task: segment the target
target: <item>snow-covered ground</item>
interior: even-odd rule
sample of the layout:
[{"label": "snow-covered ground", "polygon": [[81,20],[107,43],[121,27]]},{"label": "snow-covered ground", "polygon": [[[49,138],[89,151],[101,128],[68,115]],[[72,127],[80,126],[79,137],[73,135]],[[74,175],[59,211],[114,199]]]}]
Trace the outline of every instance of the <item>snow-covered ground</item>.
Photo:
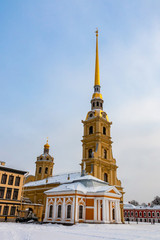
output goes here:
[{"label": "snow-covered ground", "polygon": [[137,225],[136,223],[126,224],[100,224],[102,225],[96,224],[79,224],[72,226],[66,226],[54,224],[47,224],[43,225],[33,224],[9,223],[2,222],[0,225],[0,240],[99,240],[103,239],[110,240],[131,240],[135,239],[142,240],[150,240],[154,239],[160,240],[160,224],[150,225],[152,224],[142,223]]}]

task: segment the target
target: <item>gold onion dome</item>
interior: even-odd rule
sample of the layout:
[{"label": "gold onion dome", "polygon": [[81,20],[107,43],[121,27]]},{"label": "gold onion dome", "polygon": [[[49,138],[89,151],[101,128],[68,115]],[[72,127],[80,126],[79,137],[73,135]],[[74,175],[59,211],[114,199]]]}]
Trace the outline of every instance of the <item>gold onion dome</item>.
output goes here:
[{"label": "gold onion dome", "polygon": [[48,143],[48,139],[47,142],[44,146],[44,148],[49,149],[50,145]]}]

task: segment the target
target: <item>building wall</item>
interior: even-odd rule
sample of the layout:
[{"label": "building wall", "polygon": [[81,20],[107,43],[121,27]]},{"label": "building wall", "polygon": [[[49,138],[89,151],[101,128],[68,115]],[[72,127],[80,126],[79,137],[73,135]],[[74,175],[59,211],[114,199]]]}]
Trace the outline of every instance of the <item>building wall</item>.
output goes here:
[{"label": "building wall", "polygon": [[[68,223],[73,224],[79,222],[79,223],[83,222],[94,223],[108,223],[112,222],[119,223],[121,222],[120,205],[120,199],[113,198],[109,198],[105,196],[99,196],[97,197],[93,196],[89,196],[77,194],[60,194],[58,192],[56,196],[52,195],[48,195],[46,204],[45,217],[44,221],[47,222],[51,222]],[[69,204],[71,207],[71,213],[68,219],[67,216],[67,210]],[[58,210],[60,205],[61,207],[61,213],[59,217],[58,215]],[[83,213],[82,219],[80,213],[80,208],[83,208]]]},{"label": "building wall", "polygon": [[30,199],[32,203],[41,204],[43,205],[43,211],[42,218],[44,218],[45,212],[46,199],[46,195],[43,193],[46,191],[53,188],[58,186],[60,184],[47,184],[47,181],[45,185],[29,187],[25,187],[24,190],[24,197],[26,197]]},{"label": "building wall", "polygon": [[[20,209],[21,207],[21,198],[24,175],[24,172],[23,174],[19,172],[20,173],[15,173],[12,169],[2,168],[0,170],[0,211],[0,221],[4,221],[4,220],[6,216],[9,221],[15,221],[15,220],[17,213],[17,209]],[[7,183],[3,183],[3,175],[7,175],[6,182]],[[20,179],[18,186],[16,186],[16,177],[19,177]],[[10,175],[12,178],[13,176],[13,183],[9,182]],[[7,190],[11,190],[11,194],[7,194]],[[16,198],[15,191],[16,189],[18,192],[18,194]],[[7,207],[8,211],[4,212]],[[2,194],[2,192],[4,189],[4,194]],[[13,210],[13,209],[15,209],[15,213]],[[11,212],[11,208],[12,210],[13,212]]]},{"label": "building wall", "polygon": [[158,209],[154,208],[146,209],[148,208],[144,209],[139,209],[140,208],[136,209],[124,209],[124,215],[125,221],[128,221],[129,218],[129,221],[147,222],[151,222],[154,223],[152,222],[160,223],[160,208]]}]

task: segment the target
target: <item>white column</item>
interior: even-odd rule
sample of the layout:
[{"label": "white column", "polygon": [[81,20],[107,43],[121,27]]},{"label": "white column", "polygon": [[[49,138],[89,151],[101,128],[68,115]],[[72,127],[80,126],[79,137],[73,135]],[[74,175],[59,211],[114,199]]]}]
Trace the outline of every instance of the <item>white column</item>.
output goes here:
[{"label": "white column", "polygon": [[121,220],[121,215],[120,206],[120,202],[119,201],[117,202],[117,206],[118,210],[117,208],[118,214],[118,221],[120,224]]},{"label": "white column", "polygon": [[110,200],[106,199],[106,220],[108,224],[109,222],[109,201]]},{"label": "white column", "polygon": [[108,201],[110,202],[109,207],[110,205],[110,221],[111,223],[113,219],[112,218],[112,201]]},{"label": "white column", "polygon": [[48,216],[48,198],[47,198],[45,211],[45,219],[43,220],[46,220]]},{"label": "white column", "polygon": [[53,219],[55,222],[57,209],[56,203],[57,199],[55,197],[54,206]]},{"label": "white column", "polygon": [[61,220],[63,221],[65,218],[65,209],[66,211],[65,204],[65,197],[63,198],[62,209],[62,216]]},{"label": "white column", "polygon": [[106,210],[105,199],[103,199],[102,204],[102,218],[103,222],[106,222]]},{"label": "white column", "polygon": [[115,222],[118,223],[118,210],[117,201],[115,201]]}]

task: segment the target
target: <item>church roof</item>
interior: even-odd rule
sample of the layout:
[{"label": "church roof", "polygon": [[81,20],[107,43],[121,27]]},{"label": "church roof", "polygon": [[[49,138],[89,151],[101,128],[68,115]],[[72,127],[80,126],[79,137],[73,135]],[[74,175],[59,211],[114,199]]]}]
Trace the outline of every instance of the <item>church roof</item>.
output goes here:
[{"label": "church roof", "polygon": [[103,193],[103,194],[112,190],[111,194],[117,194],[121,197],[121,193],[116,189],[116,187],[108,185],[109,184],[97,178],[90,175],[85,175],[87,176],[78,177],[78,178],[71,181],[71,180],[67,183],[65,183],[59,186],[49,190],[45,192],[47,194],[61,192],[66,192],[77,191],[85,194],[88,193]]},{"label": "church roof", "polygon": [[[81,173],[79,172],[76,172],[72,173],[68,173],[57,175],[50,177],[49,177],[46,179],[35,181],[30,182],[25,184],[24,187],[31,187],[44,185],[55,184],[60,184],[64,183],[68,181],[68,182],[75,179],[79,178],[81,175]],[[69,181],[68,179],[69,176]]]}]

